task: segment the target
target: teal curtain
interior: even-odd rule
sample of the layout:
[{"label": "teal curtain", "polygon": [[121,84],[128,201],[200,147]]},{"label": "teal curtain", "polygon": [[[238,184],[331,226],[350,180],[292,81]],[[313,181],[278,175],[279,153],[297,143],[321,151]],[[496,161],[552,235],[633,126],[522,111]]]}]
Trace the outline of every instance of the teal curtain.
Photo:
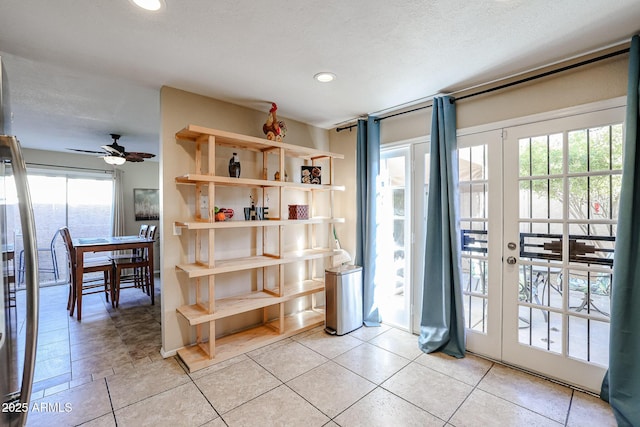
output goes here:
[{"label": "teal curtain", "polygon": [[640,426],[640,219],[640,151],[637,149],[640,135],[639,107],[640,101],[640,38],[637,34],[632,39],[630,50],[624,155],[622,181],[614,261],[611,300],[609,368],[603,382],[601,397],[610,403],[619,426]]},{"label": "teal curtain", "polygon": [[358,120],[357,127],[357,141],[356,156],[357,190],[356,252],[355,263],[363,267],[363,321],[366,326],[379,326],[381,321],[375,297],[376,291],[375,275],[376,269],[377,203],[377,185],[379,173],[380,155],[380,128],[379,121],[374,117],[370,117],[366,120]]},{"label": "teal curtain", "polygon": [[424,353],[439,351],[458,358],[465,357],[465,335],[461,280],[461,261],[459,241],[458,170],[456,127],[456,108],[453,98],[446,96],[433,99],[430,153],[430,167],[425,256],[422,311],[419,346]]}]

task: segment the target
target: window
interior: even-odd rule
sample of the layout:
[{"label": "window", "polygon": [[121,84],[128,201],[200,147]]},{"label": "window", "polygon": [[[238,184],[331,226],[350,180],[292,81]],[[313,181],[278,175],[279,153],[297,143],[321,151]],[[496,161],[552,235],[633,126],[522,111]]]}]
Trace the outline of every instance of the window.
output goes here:
[{"label": "window", "polygon": [[[36,227],[37,246],[41,249],[50,249],[52,240],[58,229],[64,226],[68,226],[73,238],[101,236],[111,236],[112,230],[113,181],[111,175],[52,171],[48,170],[28,170],[28,179]],[[53,251],[39,250],[40,285],[64,283],[68,280],[67,264],[64,245],[59,237],[55,242]],[[21,254],[23,249],[22,234],[17,209],[13,209],[14,218],[9,223],[9,230],[14,230],[18,269],[21,270]],[[24,281],[24,276],[19,270],[18,280],[22,287]]]}]

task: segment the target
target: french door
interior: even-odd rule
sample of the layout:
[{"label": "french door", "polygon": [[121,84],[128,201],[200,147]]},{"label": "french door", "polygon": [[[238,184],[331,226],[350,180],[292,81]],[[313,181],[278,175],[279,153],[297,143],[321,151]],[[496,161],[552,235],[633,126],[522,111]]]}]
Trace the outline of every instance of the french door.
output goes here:
[{"label": "french door", "polygon": [[598,391],[608,364],[610,299],[613,258],[621,179],[623,138],[622,133],[623,108],[606,110],[506,129],[504,136],[504,235],[502,240],[503,332],[502,360],[593,391]]},{"label": "french door", "polygon": [[458,137],[459,168],[460,236],[467,349],[593,391],[598,391],[608,363],[610,296],[622,167],[622,124],[624,113],[623,108],[608,108],[604,110]]}]

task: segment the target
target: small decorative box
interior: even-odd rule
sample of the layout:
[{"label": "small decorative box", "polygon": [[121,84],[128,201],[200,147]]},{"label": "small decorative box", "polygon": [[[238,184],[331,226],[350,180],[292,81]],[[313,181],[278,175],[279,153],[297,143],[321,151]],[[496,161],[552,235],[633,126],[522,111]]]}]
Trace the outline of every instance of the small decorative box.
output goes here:
[{"label": "small decorative box", "polygon": [[289,219],[297,219],[299,220],[304,219],[308,219],[309,217],[309,212],[308,205],[288,205],[289,211]]}]

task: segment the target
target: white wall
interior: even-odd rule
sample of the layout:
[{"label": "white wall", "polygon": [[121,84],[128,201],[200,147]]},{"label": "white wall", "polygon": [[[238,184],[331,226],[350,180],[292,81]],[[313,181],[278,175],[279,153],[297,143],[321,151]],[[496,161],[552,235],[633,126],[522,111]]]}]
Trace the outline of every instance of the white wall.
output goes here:
[{"label": "white wall", "polygon": [[[626,94],[627,82],[628,55],[621,55],[616,57],[505,89],[461,100],[456,102],[457,118],[457,128],[461,129],[564,108],[622,96]],[[418,111],[383,120],[380,127],[382,144],[406,140],[427,135],[430,131],[431,119],[431,107]],[[421,107],[417,105],[410,109]],[[331,133],[333,139],[335,131]]]}]

